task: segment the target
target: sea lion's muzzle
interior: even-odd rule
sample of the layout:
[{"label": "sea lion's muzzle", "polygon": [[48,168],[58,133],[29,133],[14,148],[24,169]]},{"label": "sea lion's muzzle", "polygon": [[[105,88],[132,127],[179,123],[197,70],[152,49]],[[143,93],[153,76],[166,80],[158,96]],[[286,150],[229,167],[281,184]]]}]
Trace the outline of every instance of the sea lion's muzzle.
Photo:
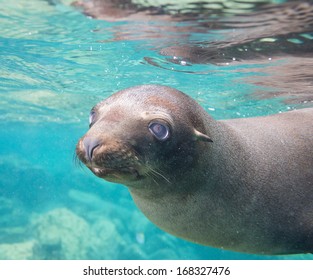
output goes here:
[{"label": "sea lion's muzzle", "polygon": [[123,178],[127,180],[137,180],[141,178],[139,169],[140,171],[142,169],[142,165],[135,151],[123,143],[109,139],[104,140],[100,138],[89,136],[84,136],[79,141],[76,148],[76,152],[79,159],[83,163],[98,177],[111,181],[117,181],[122,182]]}]

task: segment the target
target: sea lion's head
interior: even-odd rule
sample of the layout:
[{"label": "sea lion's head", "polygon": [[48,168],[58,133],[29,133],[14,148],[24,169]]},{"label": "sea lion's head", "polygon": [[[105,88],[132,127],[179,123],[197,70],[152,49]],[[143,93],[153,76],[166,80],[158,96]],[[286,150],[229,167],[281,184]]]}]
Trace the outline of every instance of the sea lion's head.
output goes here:
[{"label": "sea lion's head", "polygon": [[195,165],[201,153],[200,146],[212,142],[206,129],[203,118],[204,112],[200,106],[192,99],[183,93],[170,87],[154,85],[143,85],[126,89],[118,92],[94,106],[90,113],[89,123],[90,129],[79,141],[76,148],[76,152],[80,160],[97,176],[106,180],[136,187],[151,185],[151,183],[160,184],[170,183],[174,176],[176,180]]}]

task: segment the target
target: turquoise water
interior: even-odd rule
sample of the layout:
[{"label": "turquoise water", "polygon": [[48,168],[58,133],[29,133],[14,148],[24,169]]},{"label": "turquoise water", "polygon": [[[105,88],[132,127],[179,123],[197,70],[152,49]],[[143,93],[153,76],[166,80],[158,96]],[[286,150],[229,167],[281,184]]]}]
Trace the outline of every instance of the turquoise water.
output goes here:
[{"label": "turquoise water", "polygon": [[[174,237],[160,230],[150,223],[134,205],[125,186],[108,183],[96,177],[75,162],[74,153],[76,142],[88,128],[89,109],[98,102],[118,90],[134,85],[152,83],[168,85],[183,91],[193,97],[214,117],[218,119],[266,115],[303,107],[312,107],[312,74],[307,71],[313,63],[310,57],[312,50],[312,29],[276,36],[277,40],[264,35],[263,40],[250,38],[243,43],[237,42],[245,32],[239,28],[217,28],[207,33],[202,26],[197,33],[192,29],[181,31],[182,27],[190,27],[196,24],[190,21],[165,23],[157,21],[139,22],[98,20],[87,16],[66,1],[18,0],[11,4],[3,0],[0,9],[0,131],[0,252],[0,259],[251,259],[312,258],[308,255],[278,257],[247,255],[196,245]],[[185,56],[165,55],[172,46],[186,46],[197,47],[212,43],[216,46],[215,55],[201,63]],[[162,26],[173,27],[170,35],[152,36]],[[230,41],[234,36],[237,41]]]}]

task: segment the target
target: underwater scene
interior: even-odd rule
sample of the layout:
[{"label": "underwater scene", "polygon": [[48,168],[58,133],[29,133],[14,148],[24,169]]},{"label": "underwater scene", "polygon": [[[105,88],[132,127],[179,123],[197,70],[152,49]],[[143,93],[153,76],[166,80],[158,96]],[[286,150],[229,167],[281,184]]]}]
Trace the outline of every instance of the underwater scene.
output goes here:
[{"label": "underwater scene", "polygon": [[88,130],[89,112],[94,105],[118,91],[131,86],[146,84],[161,84],[180,90],[192,97],[215,119],[242,118],[274,114],[296,109],[313,107],[313,1],[245,0],[184,1],[166,0],[136,0],[132,1],[96,0],[75,1],[71,0],[22,0],[10,1],[0,0],[0,147],[0,260],[51,259],[133,260],[138,259],[162,260],[305,259],[313,259],[312,254],[285,255],[275,256],[246,254],[194,244],[164,232],[147,219],[136,206],[125,186],[105,181],[95,176],[84,166],[78,162],[75,152],[77,142]]}]

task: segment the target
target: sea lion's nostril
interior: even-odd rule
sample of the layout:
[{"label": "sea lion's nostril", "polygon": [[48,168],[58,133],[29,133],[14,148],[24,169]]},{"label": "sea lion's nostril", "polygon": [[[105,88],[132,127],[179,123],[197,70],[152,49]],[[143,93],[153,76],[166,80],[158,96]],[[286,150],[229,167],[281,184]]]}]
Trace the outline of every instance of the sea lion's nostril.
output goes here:
[{"label": "sea lion's nostril", "polygon": [[100,140],[96,138],[90,137],[85,137],[83,140],[83,144],[85,148],[87,157],[89,162],[91,162],[94,150],[94,149],[100,145]]}]

